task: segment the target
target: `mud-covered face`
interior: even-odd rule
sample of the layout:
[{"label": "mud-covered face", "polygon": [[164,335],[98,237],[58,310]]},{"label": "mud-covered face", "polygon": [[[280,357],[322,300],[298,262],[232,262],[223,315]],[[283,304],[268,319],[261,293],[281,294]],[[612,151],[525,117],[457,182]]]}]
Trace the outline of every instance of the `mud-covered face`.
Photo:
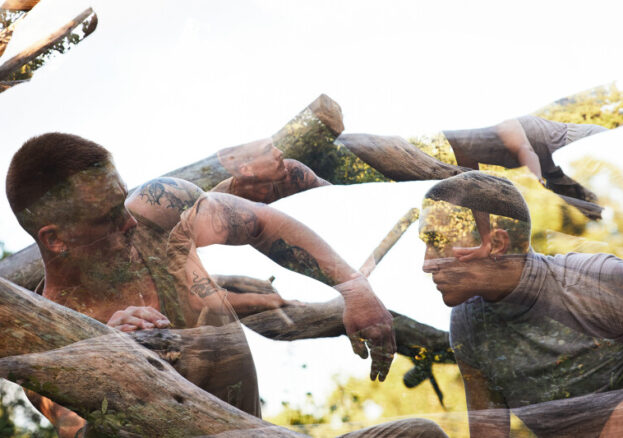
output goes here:
[{"label": "mud-covered face", "polygon": [[245,164],[246,168],[246,174],[258,181],[266,182],[271,181],[279,181],[285,178],[285,165],[283,159],[283,152],[273,146],[272,142],[268,141],[263,143],[258,143],[254,148],[253,157]]},{"label": "mud-covered face", "polygon": [[70,201],[64,203],[66,208],[70,208],[72,215],[70,223],[62,227],[62,237],[67,246],[68,253],[73,259],[82,258],[86,260],[97,260],[114,262],[120,260],[128,260],[131,252],[131,235],[137,224],[136,220],[129,213],[124,204],[127,194],[125,185],[112,165],[108,165],[101,168],[95,168],[73,175],[70,179],[72,190],[72,197]]}]

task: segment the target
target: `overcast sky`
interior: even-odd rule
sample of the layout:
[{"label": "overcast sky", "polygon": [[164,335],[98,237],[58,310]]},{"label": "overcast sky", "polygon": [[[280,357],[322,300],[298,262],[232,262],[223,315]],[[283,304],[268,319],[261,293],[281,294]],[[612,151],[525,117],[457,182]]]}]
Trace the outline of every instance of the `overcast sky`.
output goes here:
[{"label": "overcast sky", "polygon": [[[312,0],[186,1],[177,9],[174,2],[102,0],[90,1],[42,0],[15,35],[0,63],[91,5],[100,17],[97,30],[82,43],[39,70],[29,84],[17,86],[0,95],[2,190],[10,156],[31,136],[50,131],[71,132],[93,140],[111,149],[120,172],[130,186],[209,155],[219,149],[271,135],[321,93],[326,93],[342,106],[346,131],[408,136],[451,128],[479,127],[531,112],[559,98],[623,77],[620,18],[623,12],[620,1],[614,1],[526,1],[344,1]],[[323,188],[280,201],[274,205],[310,225],[357,268],[402,213],[418,203],[429,182]],[[327,389],[330,374],[346,370],[364,375],[369,364],[353,356],[345,339],[287,343],[269,342],[249,335],[258,366],[262,396],[269,401],[269,411],[277,409],[282,398]],[[414,226],[371,276],[372,284],[389,308],[398,309],[421,321],[447,329],[449,315],[428,277],[419,271],[423,249]],[[322,300],[334,297],[332,290],[292,275],[245,248],[216,248],[203,250],[207,269],[215,273],[244,273],[262,278],[277,275],[276,284],[285,297]],[[0,201],[0,237],[12,251],[28,245],[32,240],[18,227],[3,195]],[[622,162],[617,149],[608,156]]]}]

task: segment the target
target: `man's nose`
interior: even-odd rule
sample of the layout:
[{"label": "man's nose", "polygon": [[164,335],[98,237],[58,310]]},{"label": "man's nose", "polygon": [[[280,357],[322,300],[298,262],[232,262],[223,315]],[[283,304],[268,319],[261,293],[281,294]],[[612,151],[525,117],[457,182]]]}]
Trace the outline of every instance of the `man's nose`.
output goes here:
[{"label": "man's nose", "polygon": [[433,273],[439,270],[438,262],[437,264],[435,260],[439,258],[435,250],[427,247],[425,252],[424,261],[422,266],[422,270],[426,273]]},{"label": "man's nose", "polygon": [[274,156],[277,160],[281,160],[283,157],[283,152],[279,149],[273,146],[273,152]]}]

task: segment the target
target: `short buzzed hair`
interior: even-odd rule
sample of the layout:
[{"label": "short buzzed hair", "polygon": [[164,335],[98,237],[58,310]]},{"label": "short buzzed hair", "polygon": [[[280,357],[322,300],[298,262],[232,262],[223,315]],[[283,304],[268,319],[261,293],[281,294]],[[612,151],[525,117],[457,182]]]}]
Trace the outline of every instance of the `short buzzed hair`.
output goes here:
[{"label": "short buzzed hair", "polygon": [[19,213],[36,204],[44,195],[68,180],[73,174],[95,167],[102,167],[111,162],[111,155],[105,148],[93,142],[75,135],[59,133],[47,133],[30,139],[15,153],[11,161],[6,179],[6,192],[9,203],[21,224],[32,235],[36,230],[21,221]]},{"label": "short buzzed hair", "polygon": [[478,171],[468,171],[443,180],[436,184],[426,193],[425,198],[437,201],[445,201],[452,204],[491,214],[508,217],[530,223],[530,215],[528,207],[523,197],[516,187],[507,179],[494,176]]},{"label": "short buzzed hair", "polygon": [[[528,207],[523,197],[517,188],[508,180],[477,171],[468,171],[443,180],[436,184],[426,193],[423,205],[426,206],[441,201],[452,205],[488,213],[492,228],[501,228],[506,230],[511,238],[511,252],[524,253],[530,249],[531,221]],[[477,233],[475,221],[473,222],[474,230]]]}]

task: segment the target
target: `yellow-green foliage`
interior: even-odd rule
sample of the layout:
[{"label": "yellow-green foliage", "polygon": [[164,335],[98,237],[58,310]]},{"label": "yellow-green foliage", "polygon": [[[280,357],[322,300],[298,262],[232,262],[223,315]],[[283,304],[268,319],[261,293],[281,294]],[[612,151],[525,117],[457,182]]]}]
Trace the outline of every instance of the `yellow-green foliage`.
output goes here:
[{"label": "yellow-green foliage", "polygon": [[623,125],[623,95],[619,89],[613,84],[605,86],[599,86],[559,100],[535,112],[534,114],[547,119],[567,123],[588,123],[597,124],[611,129]]},{"label": "yellow-green foliage", "polygon": [[[336,378],[336,388],[326,401],[326,406],[320,407],[316,406],[309,400],[302,406],[295,408],[288,406],[278,415],[267,420],[316,437],[330,437],[384,422],[413,417],[427,418],[438,423],[451,438],[469,438],[465,397],[463,383],[457,366],[448,364],[433,364],[433,372],[437,381],[443,392],[445,408],[441,406],[430,382],[426,381],[415,388],[410,389],[405,387],[402,381],[402,375],[411,368],[412,364],[409,359],[399,356],[395,361],[385,382],[371,381],[367,378],[348,378],[345,383],[338,383]],[[512,437],[533,437],[517,419],[512,419]],[[308,420],[314,423],[301,424],[300,420]],[[368,415],[381,412],[381,416]]]},{"label": "yellow-green foliage", "polygon": [[413,137],[409,139],[409,142],[427,154],[443,162],[450,164],[457,165],[456,159],[449,143],[446,138],[441,132],[432,136],[423,136]]}]

